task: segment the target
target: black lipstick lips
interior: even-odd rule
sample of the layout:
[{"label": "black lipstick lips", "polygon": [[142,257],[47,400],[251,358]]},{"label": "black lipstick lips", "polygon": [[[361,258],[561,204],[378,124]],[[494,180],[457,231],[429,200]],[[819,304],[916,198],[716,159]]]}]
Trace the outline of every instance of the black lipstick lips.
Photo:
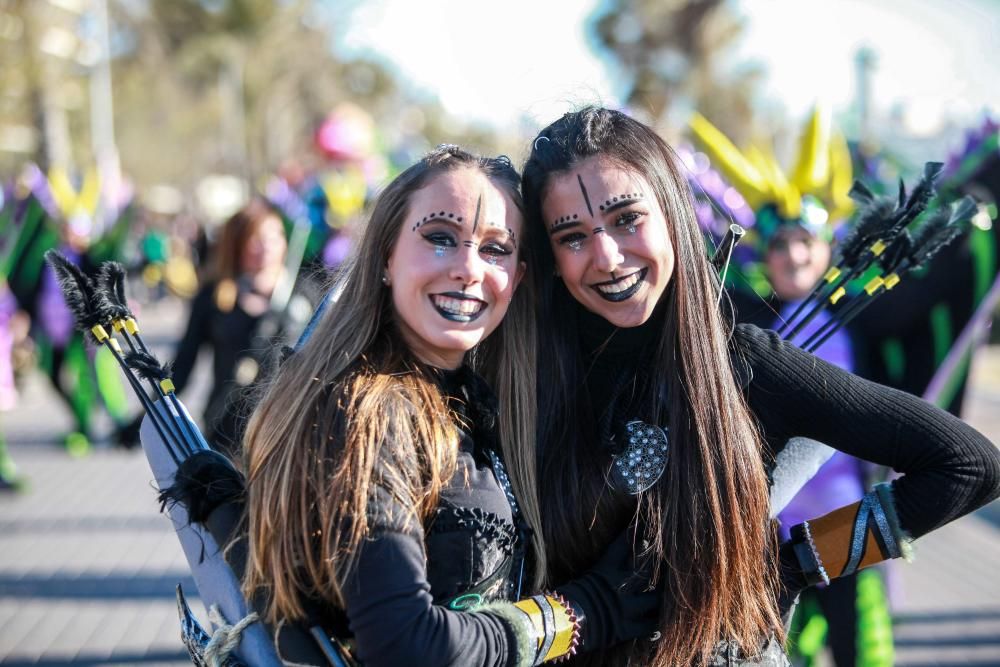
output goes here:
[{"label": "black lipstick lips", "polygon": [[[449,292],[430,296],[430,299],[433,306],[442,317],[451,321],[462,323],[466,323],[474,321],[479,318],[486,309],[486,303],[480,299],[461,293]],[[438,296],[463,300],[473,300],[478,302],[482,305],[479,310],[472,314],[462,314],[453,312],[442,308],[434,301],[434,296]]]},{"label": "black lipstick lips", "polygon": [[639,271],[638,279],[634,285],[623,291],[615,293],[605,293],[599,289],[599,285],[608,285],[617,283],[630,278],[635,274],[630,274],[616,280],[604,282],[593,286],[593,289],[604,299],[611,302],[621,302],[630,298],[635,295],[643,284],[646,276],[648,272],[648,268],[644,268]]}]

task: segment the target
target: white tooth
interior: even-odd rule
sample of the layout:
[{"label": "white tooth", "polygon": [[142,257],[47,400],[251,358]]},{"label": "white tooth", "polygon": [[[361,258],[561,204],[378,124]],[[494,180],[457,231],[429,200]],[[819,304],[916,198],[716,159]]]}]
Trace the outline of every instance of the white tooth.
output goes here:
[{"label": "white tooth", "polygon": [[613,284],[607,285],[599,285],[598,289],[604,293],[611,294],[619,293],[627,290],[633,286],[639,281],[639,274],[633,274],[633,275],[623,280]]}]

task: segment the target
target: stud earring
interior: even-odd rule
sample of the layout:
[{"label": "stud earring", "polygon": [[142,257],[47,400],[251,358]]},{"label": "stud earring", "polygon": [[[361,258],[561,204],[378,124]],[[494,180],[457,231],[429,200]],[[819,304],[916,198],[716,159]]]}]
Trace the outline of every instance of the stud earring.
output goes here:
[{"label": "stud earring", "polygon": [[390,280],[388,276],[389,275],[384,274],[382,277],[382,282],[385,286],[389,286],[390,284]]}]

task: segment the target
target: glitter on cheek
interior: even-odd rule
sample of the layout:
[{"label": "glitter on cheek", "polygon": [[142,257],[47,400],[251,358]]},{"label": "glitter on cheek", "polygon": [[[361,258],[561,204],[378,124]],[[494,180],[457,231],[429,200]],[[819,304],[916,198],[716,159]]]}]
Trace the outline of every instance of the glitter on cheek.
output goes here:
[{"label": "glitter on cheek", "polygon": [[445,247],[443,246],[435,246],[435,248],[434,253],[436,257],[443,257],[445,253]]}]

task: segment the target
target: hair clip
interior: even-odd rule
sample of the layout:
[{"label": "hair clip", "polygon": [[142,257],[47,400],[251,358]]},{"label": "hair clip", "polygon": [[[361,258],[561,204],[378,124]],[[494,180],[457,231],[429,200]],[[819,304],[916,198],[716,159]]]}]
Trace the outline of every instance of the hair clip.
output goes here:
[{"label": "hair clip", "polygon": [[540,136],[536,138],[533,144],[533,150],[538,151],[539,149],[539,142],[543,141],[550,142],[549,138],[545,136]]}]

